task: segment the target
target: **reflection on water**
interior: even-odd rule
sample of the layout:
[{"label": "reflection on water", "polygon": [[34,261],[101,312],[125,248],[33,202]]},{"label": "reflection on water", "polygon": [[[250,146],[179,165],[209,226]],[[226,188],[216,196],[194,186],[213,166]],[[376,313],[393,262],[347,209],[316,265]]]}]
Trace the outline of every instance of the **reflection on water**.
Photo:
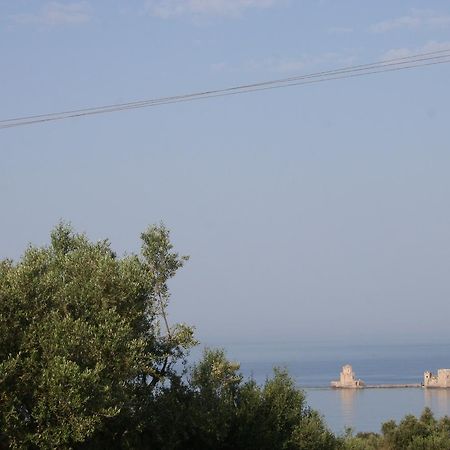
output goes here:
[{"label": "reflection on water", "polygon": [[308,402],[311,407],[320,411],[333,431],[339,433],[343,432],[346,427],[350,427],[355,431],[372,431],[379,432],[382,423],[391,419],[399,421],[407,414],[420,415],[425,407],[430,407],[437,418],[446,415],[450,415],[450,389],[394,388],[388,389],[306,389]]},{"label": "reflection on water", "polygon": [[353,424],[355,421],[356,408],[357,406],[355,400],[355,396],[360,392],[355,389],[342,389],[337,392],[339,392],[341,407],[342,415],[343,419],[346,424]]},{"label": "reflection on water", "polygon": [[424,389],[424,405],[429,408],[438,416],[450,415],[450,389]]}]

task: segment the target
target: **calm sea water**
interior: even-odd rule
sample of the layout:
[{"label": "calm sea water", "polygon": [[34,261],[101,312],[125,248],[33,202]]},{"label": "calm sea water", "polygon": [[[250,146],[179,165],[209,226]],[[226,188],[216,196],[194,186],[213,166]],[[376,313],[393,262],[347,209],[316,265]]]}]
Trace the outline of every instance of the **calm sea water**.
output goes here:
[{"label": "calm sea water", "polygon": [[341,367],[345,364],[351,364],[356,375],[368,384],[405,383],[421,383],[424,370],[435,371],[439,368],[450,368],[450,344],[359,345],[342,345],[322,343],[311,344],[291,343],[263,343],[259,344],[235,344],[226,346],[228,357],[241,362],[241,369],[244,375],[253,377],[256,381],[261,383],[272,374],[273,366],[286,367],[300,387],[305,390],[309,405],[322,413],[333,432],[342,433],[346,427],[351,427],[356,431],[379,431],[381,423],[391,419],[399,420],[406,414],[420,415],[425,406],[430,407],[436,416],[450,415],[450,389],[426,390],[419,388],[411,388],[348,390],[334,390],[328,388],[330,381],[338,378]]}]

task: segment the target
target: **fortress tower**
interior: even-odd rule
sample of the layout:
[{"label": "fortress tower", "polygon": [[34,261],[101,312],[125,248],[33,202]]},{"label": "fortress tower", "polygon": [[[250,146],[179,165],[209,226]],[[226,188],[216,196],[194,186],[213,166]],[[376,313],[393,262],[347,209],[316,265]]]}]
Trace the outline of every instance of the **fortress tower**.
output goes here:
[{"label": "fortress tower", "polygon": [[331,387],[340,388],[360,388],[364,386],[364,382],[360,379],[356,379],[353,371],[352,366],[347,364],[343,366],[340,375],[339,381],[331,381]]}]

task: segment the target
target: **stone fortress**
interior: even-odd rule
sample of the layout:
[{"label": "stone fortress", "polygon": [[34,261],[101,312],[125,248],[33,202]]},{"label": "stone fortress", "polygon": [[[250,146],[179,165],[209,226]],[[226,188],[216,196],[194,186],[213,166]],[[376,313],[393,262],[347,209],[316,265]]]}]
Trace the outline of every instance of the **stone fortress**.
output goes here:
[{"label": "stone fortress", "polygon": [[436,375],[429,371],[424,372],[423,384],[389,384],[367,385],[360,379],[356,379],[356,378],[351,365],[347,364],[342,367],[339,380],[337,381],[331,381],[331,387],[334,388],[353,389],[364,388],[405,388],[409,387],[413,388],[417,388],[421,387],[426,388],[450,388],[450,369],[439,369]]},{"label": "stone fortress", "polygon": [[428,388],[450,388],[450,369],[438,369],[437,375],[433,375],[433,373],[429,371],[424,372],[424,376],[423,387]]},{"label": "stone fortress", "polygon": [[360,388],[365,386],[364,382],[360,379],[356,379],[353,371],[352,366],[347,364],[348,365],[343,366],[342,370],[340,374],[340,378],[339,381],[332,381],[330,386],[337,388]]}]

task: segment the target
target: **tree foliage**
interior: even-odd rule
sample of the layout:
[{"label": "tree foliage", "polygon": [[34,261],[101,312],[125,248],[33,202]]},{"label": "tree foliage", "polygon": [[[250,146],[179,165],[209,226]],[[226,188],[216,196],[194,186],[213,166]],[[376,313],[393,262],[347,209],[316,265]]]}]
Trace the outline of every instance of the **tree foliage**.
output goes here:
[{"label": "tree foliage", "polygon": [[405,416],[398,424],[392,420],[384,423],[381,428],[381,434],[371,433],[360,433],[355,436],[348,435],[344,442],[344,450],[446,450],[450,449],[450,417],[444,417],[438,420],[434,416],[432,412],[429,408],[425,408],[420,418],[410,415]]},{"label": "tree foliage", "polygon": [[83,235],[74,233],[69,226],[61,224],[52,231],[50,246],[41,248],[30,246],[17,264],[7,260],[0,263],[0,415],[2,438],[10,447],[63,448],[83,442],[103,430],[114,430],[117,439],[135,432],[147,404],[154,395],[157,384],[170,376],[172,366],[194,342],[191,328],[180,325],[162,330],[161,319],[169,298],[167,283],[187,259],[172,251],[168,231],[162,226],[151,227],[142,234],[142,254],[118,258],[111,249],[108,241],[92,243]]},{"label": "tree foliage", "polygon": [[[158,398],[158,406],[155,410],[155,422],[157,429],[149,427],[145,433],[149,447],[167,450],[179,449],[256,450],[301,450],[320,449],[325,450],[337,448],[339,441],[326,427],[321,417],[307,406],[303,392],[296,387],[286,371],[276,369],[273,377],[267,380],[263,386],[259,386],[252,380],[245,381],[239,371],[239,364],[228,361],[222,350],[205,350],[203,357],[189,372],[185,380],[174,389],[174,385]],[[169,422],[166,415],[170,415],[174,420]]]}]

